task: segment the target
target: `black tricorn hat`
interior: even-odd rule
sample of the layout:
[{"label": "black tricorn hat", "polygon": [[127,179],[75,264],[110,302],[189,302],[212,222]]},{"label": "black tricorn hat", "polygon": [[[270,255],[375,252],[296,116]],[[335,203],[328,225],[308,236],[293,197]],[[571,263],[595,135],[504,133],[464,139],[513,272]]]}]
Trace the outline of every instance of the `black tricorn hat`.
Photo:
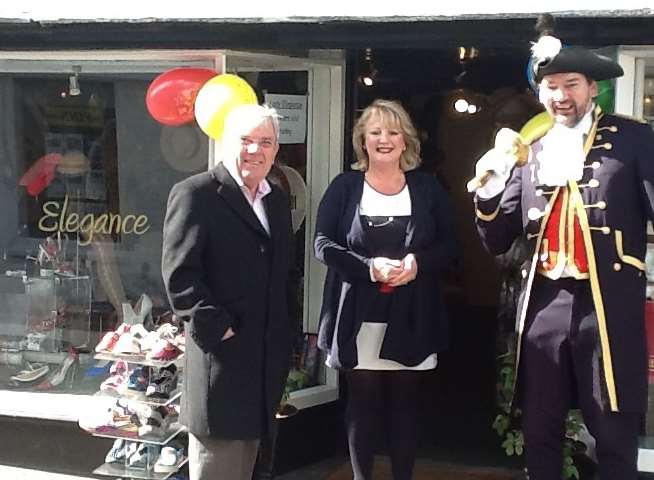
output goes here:
[{"label": "black tricorn hat", "polygon": [[609,58],[582,47],[574,46],[564,47],[554,57],[538,63],[534,62],[535,77],[537,82],[540,82],[544,76],[552,74],[573,72],[580,73],[593,80],[600,81],[622,76],[624,72],[621,66],[616,62]]},{"label": "black tricorn hat", "polygon": [[534,29],[539,33],[540,38],[532,47],[531,65],[536,83],[540,82],[544,76],[559,73],[580,73],[593,80],[600,81],[622,76],[624,72],[621,66],[613,60],[583,47],[575,46],[563,47],[560,40],[554,36],[555,20],[551,14],[540,14]]}]

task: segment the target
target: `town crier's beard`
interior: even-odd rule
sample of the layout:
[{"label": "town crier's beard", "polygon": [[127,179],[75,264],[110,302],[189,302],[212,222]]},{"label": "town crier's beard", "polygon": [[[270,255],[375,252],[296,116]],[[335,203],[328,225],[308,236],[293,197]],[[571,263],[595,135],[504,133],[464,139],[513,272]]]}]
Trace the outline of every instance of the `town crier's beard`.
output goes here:
[{"label": "town crier's beard", "polygon": [[554,117],[555,121],[569,127],[575,127],[587,113],[591,110],[593,98],[597,95],[597,85],[595,81],[588,79],[584,74],[573,73],[557,73],[544,76],[539,86],[539,99],[549,113]]}]

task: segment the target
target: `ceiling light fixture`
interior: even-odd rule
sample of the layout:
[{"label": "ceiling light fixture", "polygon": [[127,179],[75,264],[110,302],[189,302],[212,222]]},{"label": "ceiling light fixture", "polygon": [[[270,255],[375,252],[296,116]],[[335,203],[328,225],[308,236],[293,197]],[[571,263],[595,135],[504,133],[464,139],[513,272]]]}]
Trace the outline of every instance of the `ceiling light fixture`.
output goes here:
[{"label": "ceiling light fixture", "polygon": [[77,65],[73,65],[73,74],[69,78],[69,84],[68,95],[73,96],[79,96],[81,93],[79,82],[79,74],[81,71],[81,66]]},{"label": "ceiling light fixture", "polygon": [[365,62],[361,75],[359,77],[362,84],[366,87],[370,87],[374,86],[376,77],[377,75],[377,71],[374,67],[372,57],[372,48],[365,48],[364,62]]}]

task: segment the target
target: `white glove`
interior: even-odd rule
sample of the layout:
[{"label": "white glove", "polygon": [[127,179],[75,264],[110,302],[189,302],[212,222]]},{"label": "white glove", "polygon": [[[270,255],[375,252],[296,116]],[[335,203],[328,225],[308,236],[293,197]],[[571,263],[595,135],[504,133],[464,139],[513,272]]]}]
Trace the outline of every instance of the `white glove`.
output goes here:
[{"label": "white glove", "polygon": [[516,153],[518,146],[522,144],[522,141],[519,133],[515,131],[508,128],[502,128],[496,133],[494,148],[499,151],[504,152],[511,154]]},{"label": "white glove", "polygon": [[477,189],[476,192],[479,198],[486,199],[494,197],[504,190],[506,183],[510,176],[511,170],[515,164],[515,156],[503,152],[495,148],[493,148],[483,155],[477,163],[475,170],[476,175],[482,174],[488,171],[492,172],[485,185]]}]

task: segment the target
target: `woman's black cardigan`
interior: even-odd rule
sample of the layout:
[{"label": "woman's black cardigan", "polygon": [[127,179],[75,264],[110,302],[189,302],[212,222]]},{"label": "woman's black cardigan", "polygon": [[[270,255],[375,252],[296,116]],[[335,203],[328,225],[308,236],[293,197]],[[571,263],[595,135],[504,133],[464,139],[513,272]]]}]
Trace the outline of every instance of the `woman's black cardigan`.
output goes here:
[{"label": "woman's black cardigan", "polygon": [[[407,228],[403,255],[414,253],[417,259],[418,273],[414,281],[396,288],[388,316],[388,323],[380,355],[384,359],[394,360],[408,366],[418,365],[430,354],[444,350],[448,343],[447,318],[439,284],[439,271],[452,262],[456,255],[455,228],[453,222],[453,211],[446,192],[435,178],[422,172],[410,171],[405,174],[411,198],[412,216]],[[347,172],[339,175],[331,182],[320,203],[317,215],[314,248],[317,259],[328,266],[323,293],[318,342],[319,348],[330,353],[332,365],[337,368],[350,369],[357,365],[356,337],[362,322],[366,320],[368,309],[378,294],[378,284],[370,280],[370,264],[372,260],[367,248],[366,234],[360,220],[359,209],[365,176],[360,172]]]}]

